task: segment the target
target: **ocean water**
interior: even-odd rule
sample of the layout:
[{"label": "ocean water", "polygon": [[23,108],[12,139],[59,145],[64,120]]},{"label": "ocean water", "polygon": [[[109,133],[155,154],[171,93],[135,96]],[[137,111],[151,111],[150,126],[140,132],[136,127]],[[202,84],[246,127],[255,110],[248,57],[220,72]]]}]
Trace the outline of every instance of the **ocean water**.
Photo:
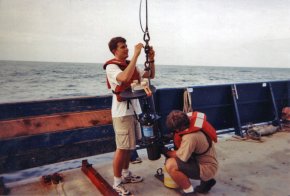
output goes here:
[{"label": "ocean water", "polygon": [[[112,93],[107,89],[105,72],[102,68],[102,64],[92,63],[67,63],[45,62],[0,61],[0,103],[39,100],[65,98],[85,96],[93,96],[106,95]],[[150,82],[158,88],[185,87],[199,85],[223,84],[249,82],[265,81],[286,80],[290,80],[290,68],[258,68],[224,67],[188,66],[160,65],[156,64],[156,78]],[[142,64],[138,66],[142,69]]]},{"label": "ocean water", "polygon": [[[30,62],[10,61],[0,61],[0,103],[36,100],[66,98],[84,96],[95,96],[111,94],[110,90],[107,90],[105,73],[101,64],[75,63]],[[158,88],[184,87],[198,85],[207,85],[265,81],[286,80],[290,80],[290,68],[249,68],[227,67],[186,66],[162,65],[156,64],[156,78],[150,82]],[[5,184],[29,179],[34,180],[40,176],[63,171],[69,169],[81,167],[81,159],[74,160],[28,169],[1,175],[4,179]],[[101,164],[111,162],[113,154],[109,153],[90,157],[88,157],[89,162],[93,164]],[[139,150],[139,156],[143,158],[147,156],[145,150]]]}]

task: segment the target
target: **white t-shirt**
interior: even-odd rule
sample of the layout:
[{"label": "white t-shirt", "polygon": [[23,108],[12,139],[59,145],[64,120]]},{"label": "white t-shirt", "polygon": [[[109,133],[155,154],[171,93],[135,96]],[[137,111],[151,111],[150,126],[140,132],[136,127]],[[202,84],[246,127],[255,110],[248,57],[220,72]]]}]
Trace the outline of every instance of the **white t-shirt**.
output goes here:
[{"label": "white t-shirt", "polygon": [[[111,109],[112,117],[119,117],[131,115],[134,115],[134,109],[136,113],[137,114],[141,114],[142,112],[139,101],[138,99],[132,99],[131,102],[133,104],[129,104],[129,109],[127,109],[127,101],[123,101],[121,102],[117,101],[117,96],[114,94],[113,93],[112,107]],[[117,65],[113,64],[109,64],[106,68],[106,72],[108,80],[111,86],[112,91],[113,90],[117,87],[116,86],[121,84],[121,83],[117,81],[117,75],[122,71]],[[141,76],[144,74],[144,71],[141,71],[136,67]]]}]

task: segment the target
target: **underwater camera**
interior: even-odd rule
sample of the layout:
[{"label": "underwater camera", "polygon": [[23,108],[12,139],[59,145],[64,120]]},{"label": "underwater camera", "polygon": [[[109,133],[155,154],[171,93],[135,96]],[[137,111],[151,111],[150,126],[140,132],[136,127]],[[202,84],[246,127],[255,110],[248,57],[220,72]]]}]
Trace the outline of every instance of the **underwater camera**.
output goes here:
[{"label": "underwater camera", "polygon": [[162,143],[162,136],[161,132],[158,127],[158,120],[160,117],[156,114],[155,109],[153,94],[157,89],[153,86],[146,84],[142,87],[137,84],[132,84],[130,89],[125,91],[120,94],[123,100],[127,100],[128,104],[127,104],[130,108],[130,99],[139,99],[142,110],[142,114],[138,116],[135,112],[135,115],[140,124],[142,133],[142,139],[139,144],[141,148],[147,148],[148,160],[158,160],[161,156],[161,152],[160,147]]},{"label": "underwater camera", "polygon": [[139,146],[144,147],[147,149],[148,159],[151,160],[158,160],[161,156],[160,148],[161,144],[161,132],[159,131],[158,124],[158,120],[160,117],[156,114],[154,108],[153,110],[149,102],[149,98],[141,100],[142,108],[143,113],[139,116],[139,120],[141,127],[143,137],[142,138],[142,142]]}]

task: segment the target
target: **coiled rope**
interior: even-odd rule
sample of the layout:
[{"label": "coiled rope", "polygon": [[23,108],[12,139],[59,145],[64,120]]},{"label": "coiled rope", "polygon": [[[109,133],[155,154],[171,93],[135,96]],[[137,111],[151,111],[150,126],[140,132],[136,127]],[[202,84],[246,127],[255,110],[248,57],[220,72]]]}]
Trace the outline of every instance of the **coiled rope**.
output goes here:
[{"label": "coiled rope", "polygon": [[189,93],[187,89],[185,89],[183,95],[183,104],[184,102],[183,108],[183,112],[188,113],[193,111],[192,107],[191,96],[190,91]]}]

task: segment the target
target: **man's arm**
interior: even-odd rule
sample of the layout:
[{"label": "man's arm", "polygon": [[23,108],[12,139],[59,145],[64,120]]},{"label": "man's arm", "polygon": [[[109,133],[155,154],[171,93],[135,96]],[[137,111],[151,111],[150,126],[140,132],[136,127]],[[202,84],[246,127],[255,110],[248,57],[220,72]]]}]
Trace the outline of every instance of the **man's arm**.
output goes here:
[{"label": "man's arm", "polygon": [[182,136],[182,141],[180,146],[176,152],[176,156],[181,160],[185,162],[187,162],[189,158],[190,158],[192,154],[195,150],[197,145],[198,140],[197,135],[197,133],[190,133],[192,134],[187,134]]},{"label": "man's arm", "polygon": [[166,153],[170,158],[175,158],[176,156],[176,151],[175,150],[171,151],[171,150]]},{"label": "man's arm", "polygon": [[176,157],[176,151],[171,149],[169,149],[163,145],[162,146],[161,144],[160,149],[161,154],[162,154],[167,158],[171,158]]},{"label": "man's arm", "polygon": [[140,54],[142,47],[143,49],[143,45],[144,44],[140,43],[135,46],[134,54],[129,64],[125,70],[121,72],[117,75],[117,81],[120,82],[126,82],[130,81],[131,78],[134,72],[138,58]]}]

